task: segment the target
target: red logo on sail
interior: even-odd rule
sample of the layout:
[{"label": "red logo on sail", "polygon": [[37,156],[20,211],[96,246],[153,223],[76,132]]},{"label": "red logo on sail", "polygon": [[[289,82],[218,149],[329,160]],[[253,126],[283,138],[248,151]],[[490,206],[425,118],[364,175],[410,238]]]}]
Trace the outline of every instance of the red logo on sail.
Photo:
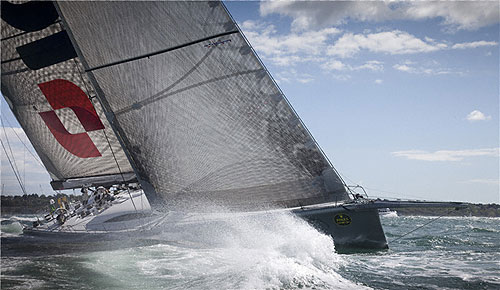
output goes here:
[{"label": "red logo on sail", "polygon": [[[85,93],[76,85],[69,81],[61,79],[58,79],[43,83],[38,85],[53,109],[54,110],[39,113],[47,126],[58,142],[67,150],[73,154],[81,158],[99,157],[101,155],[97,148],[87,133],[88,132],[103,129],[105,128],[97,114],[94,107]],[[68,132],[54,111],[63,108],[70,108],[76,115],[86,132],[74,134]]]}]

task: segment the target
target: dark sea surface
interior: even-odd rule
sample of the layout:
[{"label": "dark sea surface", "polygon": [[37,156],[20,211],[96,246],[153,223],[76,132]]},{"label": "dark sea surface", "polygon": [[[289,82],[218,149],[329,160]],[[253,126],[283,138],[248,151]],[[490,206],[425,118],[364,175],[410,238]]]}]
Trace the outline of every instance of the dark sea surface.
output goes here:
[{"label": "dark sea surface", "polygon": [[21,232],[21,224],[32,222],[33,216],[2,217],[1,227],[2,233],[1,289],[500,289],[500,219],[467,217],[441,218],[412,234],[391,242],[405,233],[430,221],[432,217],[381,217],[390,247],[387,251],[367,253],[343,254],[337,253],[331,238],[321,233],[297,217],[287,214],[277,214],[234,221],[213,227],[202,225],[178,232],[166,226],[163,235],[163,241],[119,241],[99,244],[84,244],[74,248],[67,246],[46,248],[13,244]]}]

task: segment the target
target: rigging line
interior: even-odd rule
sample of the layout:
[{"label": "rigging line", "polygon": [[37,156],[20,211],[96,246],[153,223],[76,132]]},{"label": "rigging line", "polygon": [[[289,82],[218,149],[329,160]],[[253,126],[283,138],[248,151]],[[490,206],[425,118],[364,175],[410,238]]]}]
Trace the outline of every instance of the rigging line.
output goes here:
[{"label": "rigging line", "polygon": [[[14,155],[11,148],[10,144],[5,127],[3,123],[3,119],[0,119],[0,121],[2,128],[4,132],[5,138],[6,139],[9,150],[12,157],[13,162],[14,160],[13,169],[15,168],[16,172],[15,173],[20,176],[20,174],[19,170],[15,161]],[[7,152],[6,150],[6,155],[8,156]]]},{"label": "rigging line", "polygon": [[355,182],[344,174],[338,174],[344,179],[345,179],[351,183],[355,185],[358,185],[357,182]]},{"label": "rigging line", "polygon": [[400,236],[395,239],[392,240],[388,243],[392,243],[414,232],[430,224],[444,216],[449,214],[450,213],[455,210],[457,210],[460,208],[452,208],[447,212],[437,217],[422,225]]},{"label": "rigging line", "polygon": [[412,195],[408,195],[402,192],[394,192],[377,189],[368,187],[364,187],[367,189],[383,193],[393,194],[397,195],[394,197],[394,196],[391,198],[399,198],[404,195],[415,200],[427,200],[427,198],[420,196],[416,196],[410,193]]},{"label": "rigging line", "polygon": [[[356,192],[355,192],[354,188],[361,188],[368,199],[370,197],[367,192],[364,188],[369,189],[364,186],[363,186],[349,178],[345,175],[341,175],[338,171],[339,176],[343,179],[345,179],[349,181],[352,185],[351,186],[347,185],[346,186],[349,192],[354,195],[354,193],[358,193]],[[371,196],[371,193],[370,194]]]},{"label": "rigging line", "polygon": [[[38,163],[44,168],[45,168],[43,164],[40,159],[36,157],[27,146],[22,140],[18,134],[17,134],[16,130],[13,130],[13,131],[19,140],[24,146],[27,150]],[[14,128],[7,119],[3,119],[3,116],[0,116],[1,119],[2,117],[2,121],[6,121],[10,128]]]},{"label": "rigging line", "polygon": [[[3,119],[0,119],[0,121],[7,143],[10,153],[14,161],[15,161],[14,159],[14,155],[11,148],[7,133],[5,127],[3,123]],[[15,166],[17,171],[19,171],[17,167],[17,165],[18,164],[14,163]]]},{"label": "rigging line", "polygon": [[[2,146],[9,162],[14,173],[16,178],[17,179],[23,193],[23,194],[27,194],[25,189],[22,184],[19,177],[16,172],[14,168],[4,145],[2,140],[0,138],[0,143]],[[3,195],[3,192],[2,193]]]},{"label": "rigging line", "polygon": [[[375,195],[371,193],[370,195],[374,197],[391,198],[397,198],[402,196],[403,195],[407,196],[407,195],[401,192],[396,192],[378,189],[370,187],[364,186],[363,186],[365,189],[374,191],[378,192],[383,193],[395,194],[397,196],[381,196]],[[352,179],[348,177],[344,174],[341,174],[341,177],[346,179],[347,180],[351,183],[356,185],[360,185],[358,183],[353,181]],[[415,200],[424,200],[427,198],[416,196],[412,194],[410,197],[415,198]]]},{"label": "rigging line", "polygon": [[[337,173],[340,177],[343,182],[345,183],[344,179],[354,185],[350,186],[346,184],[344,184],[349,192],[349,194],[350,192],[353,196],[355,192],[356,193],[352,188],[353,187],[360,187],[364,188],[365,187],[358,184],[358,183],[353,181],[353,180],[349,178],[345,175],[344,174],[340,174],[340,172],[337,172]],[[368,193],[367,192],[363,190],[366,196],[368,197]]]},{"label": "rigging line", "polygon": [[[116,157],[115,154],[104,128],[104,129],[102,129],[103,132],[107,142],[118,169],[121,177],[124,183],[126,183],[124,176]],[[75,58],[74,60],[75,64],[81,79],[84,86],[87,91],[87,97],[89,97],[89,98],[92,103],[92,100],[89,96],[90,96],[90,91],[85,80],[83,76],[83,74],[79,67],[78,63]],[[128,193],[135,210],[137,213],[137,209],[129,188],[127,187],[127,191]]]},{"label": "rigging line", "polygon": [[365,187],[368,189],[383,193],[387,193],[392,194],[400,195],[403,193],[399,192],[396,192],[384,190],[383,190],[369,187]]},{"label": "rigging line", "polygon": [[26,184],[26,178],[25,171],[26,163],[26,159],[25,161],[26,153],[25,155],[26,150],[23,150],[23,183]]},{"label": "rigging line", "polygon": [[[124,183],[126,182],[121,169],[110,142],[108,137],[105,131],[105,129],[102,130],[105,136],[107,141],[113,157],[117,166],[121,176]],[[137,209],[135,203],[131,194],[130,191],[129,187],[127,185],[127,190],[132,203],[136,212],[137,212]]]},{"label": "rigging line", "polygon": [[211,39],[236,33],[239,31],[237,30],[230,31],[221,33],[203,38],[179,45],[154,52],[142,55],[121,60],[109,63],[86,69],[85,72],[91,72],[98,69],[104,68],[121,64],[149,57],[167,52],[175,50]]}]

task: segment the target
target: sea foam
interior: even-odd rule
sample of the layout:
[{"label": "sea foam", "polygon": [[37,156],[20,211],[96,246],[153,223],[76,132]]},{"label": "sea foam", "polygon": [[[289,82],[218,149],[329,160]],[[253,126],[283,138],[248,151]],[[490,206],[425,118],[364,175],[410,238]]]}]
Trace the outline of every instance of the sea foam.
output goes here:
[{"label": "sea foam", "polygon": [[[158,244],[90,255],[89,267],[113,277],[120,276],[127,287],[143,285],[147,288],[192,289],[280,289],[286,288],[344,289],[365,288],[344,278],[336,272],[343,262],[342,256],[336,254],[332,238],[321,233],[305,221],[291,214],[281,212],[253,215],[242,215],[227,212],[214,214],[205,213],[199,217],[190,216],[190,222],[173,223],[167,219],[161,226],[162,232],[156,237]],[[210,219],[198,223],[193,220],[203,221],[204,216],[210,216]],[[126,275],[132,272],[136,275]]]}]

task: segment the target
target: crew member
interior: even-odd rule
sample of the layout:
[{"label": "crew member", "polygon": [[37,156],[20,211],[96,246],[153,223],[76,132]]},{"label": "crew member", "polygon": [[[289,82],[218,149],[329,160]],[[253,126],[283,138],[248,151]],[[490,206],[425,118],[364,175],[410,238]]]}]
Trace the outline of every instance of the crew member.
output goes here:
[{"label": "crew member", "polygon": [[51,215],[55,212],[56,208],[54,199],[50,199],[49,204],[50,202],[50,213]]},{"label": "crew member", "polygon": [[87,202],[89,198],[88,193],[88,189],[85,187],[84,186],[81,190],[82,196],[82,203],[83,205],[87,204]]}]

